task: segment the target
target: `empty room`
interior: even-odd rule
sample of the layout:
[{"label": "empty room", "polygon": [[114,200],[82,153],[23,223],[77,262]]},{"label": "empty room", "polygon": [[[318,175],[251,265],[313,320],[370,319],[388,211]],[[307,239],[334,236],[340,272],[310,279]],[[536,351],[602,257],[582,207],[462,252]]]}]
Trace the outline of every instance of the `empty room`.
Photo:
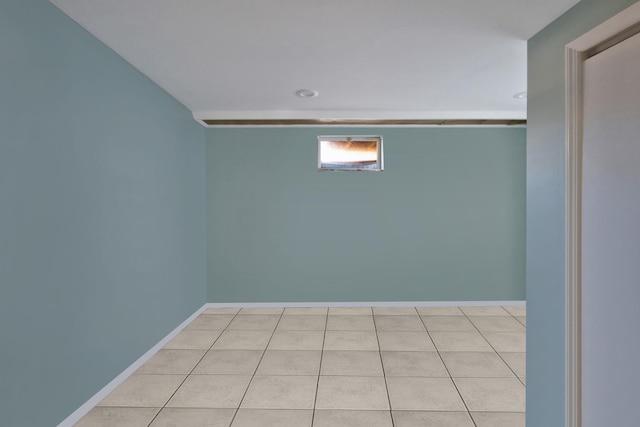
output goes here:
[{"label": "empty room", "polygon": [[[640,375],[632,359],[637,350],[632,327],[636,323],[638,234],[634,163],[638,153],[623,135],[637,135],[638,111],[634,77],[624,73],[629,56],[640,31],[640,4],[630,0],[285,1],[1,0],[0,15],[0,425],[6,426],[433,427],[524,427],[626,425],[633,419],[631,397]],[[594,146],[599,140],[616,141],[615,151]],[[626,81],[631,87],[617,92],[608,84]]]}]

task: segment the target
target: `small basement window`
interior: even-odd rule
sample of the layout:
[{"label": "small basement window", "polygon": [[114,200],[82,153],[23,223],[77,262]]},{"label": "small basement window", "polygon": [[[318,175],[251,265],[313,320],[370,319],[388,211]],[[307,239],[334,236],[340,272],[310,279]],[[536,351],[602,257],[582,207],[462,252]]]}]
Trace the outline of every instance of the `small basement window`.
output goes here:
[{"label": "small basement window", "polygon": [[328,170],[353,171],[383,171],[383,142],[381,136],[318,136],[318,170],[324,171]]}]

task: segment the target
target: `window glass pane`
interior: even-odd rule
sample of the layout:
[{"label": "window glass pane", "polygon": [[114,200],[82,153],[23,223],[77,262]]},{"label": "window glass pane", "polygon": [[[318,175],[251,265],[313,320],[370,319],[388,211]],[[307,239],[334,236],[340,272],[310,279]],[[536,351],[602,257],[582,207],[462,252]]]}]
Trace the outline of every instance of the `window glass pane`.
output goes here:
[{"label": "window glass pane", "polygon": [[379,137],[319,137],[319,168],[322,170],[382,170],[382,139]]}]

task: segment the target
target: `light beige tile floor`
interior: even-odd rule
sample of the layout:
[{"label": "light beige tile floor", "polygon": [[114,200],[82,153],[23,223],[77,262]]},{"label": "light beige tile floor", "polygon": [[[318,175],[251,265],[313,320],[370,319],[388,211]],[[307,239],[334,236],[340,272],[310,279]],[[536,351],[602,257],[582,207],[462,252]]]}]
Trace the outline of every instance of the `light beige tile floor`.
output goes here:
[{"label": "light beige tile floor", "polygon": [[422,426],[453,427],[523,427],[525,420],[525,361],[526,307],[392,307],[208,308],[146,363],[75,425],[85,427],[118,426],[245,427],[413,427]]}]

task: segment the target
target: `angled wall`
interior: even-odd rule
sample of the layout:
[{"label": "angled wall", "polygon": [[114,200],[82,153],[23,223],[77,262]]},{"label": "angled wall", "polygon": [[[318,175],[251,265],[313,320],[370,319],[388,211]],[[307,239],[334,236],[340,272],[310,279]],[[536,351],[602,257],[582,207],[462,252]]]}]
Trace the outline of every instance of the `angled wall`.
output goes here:
[{"label": "angled wall", "polygon": [[60,422],[205,302],[205,196],[204,129],[193,121],[190,112],[45,0],[2,0],[0,8],[0,222],[0,424],[8,426],[51,426]]}]

